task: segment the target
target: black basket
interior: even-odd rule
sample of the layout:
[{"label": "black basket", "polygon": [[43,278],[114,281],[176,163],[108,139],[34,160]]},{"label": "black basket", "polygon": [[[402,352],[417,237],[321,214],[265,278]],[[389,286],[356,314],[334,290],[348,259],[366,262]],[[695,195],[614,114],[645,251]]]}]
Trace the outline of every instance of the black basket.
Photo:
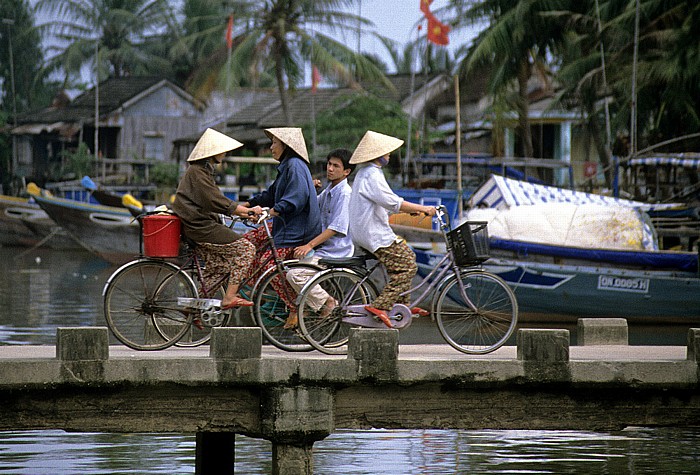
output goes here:
[{"label": "black basket", "polygon": [[489,259],[489,243],[487,227],[487,222],[483,221],[466,221],[457,228],[452,230],[447,233],[447,237],[449,248],[452,249],[455,261],[458,266],[466,266],[477,265]]}]

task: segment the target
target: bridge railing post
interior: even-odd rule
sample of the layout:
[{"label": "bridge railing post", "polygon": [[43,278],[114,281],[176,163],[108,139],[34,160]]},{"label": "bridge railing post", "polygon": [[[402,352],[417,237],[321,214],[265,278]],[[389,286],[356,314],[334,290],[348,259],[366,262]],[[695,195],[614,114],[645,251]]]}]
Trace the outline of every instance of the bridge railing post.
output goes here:
[{"label": "bridge railing post", "polygon": [[628,329],[627,320],[623,318],[579,318],[577,324],[577,342],[579,346],[598,345],[628,345]]},{"label": "bridge railing post", "polygon": [[569,365],[570,347],[570,331],[560,329],[519,329],[516,339],[518,360],[523,361],[526,378],[535,381],[569,381],[571,378]]},{"label": "bridge railing post", "polygon": [[109,332],[107,327],[59,327],[57,331],[56,358],[62,361],[102,361],[109,359]]},{"label": "bridge railing post", "polygon": [[370,378],[381,380],[386,379],[393,379],[397,373],[398,351],[398,330],[380,329],[350,328],[347,359],[355,360],[358,364],[358,375],[359,379]]},{"label": "bridge railing post", "polygon": [[700,328],[690,328],[688,332],[687,345],[687,359],[696,362],[700,365]]}]

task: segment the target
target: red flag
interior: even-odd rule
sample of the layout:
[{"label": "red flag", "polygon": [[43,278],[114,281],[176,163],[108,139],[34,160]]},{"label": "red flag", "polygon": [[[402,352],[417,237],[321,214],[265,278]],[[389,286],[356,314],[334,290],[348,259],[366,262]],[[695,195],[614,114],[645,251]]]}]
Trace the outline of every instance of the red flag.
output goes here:
[{"label": "red flag", "polygon": [[431,13],[425,16],[428,20],[427,40],[435,44],[444,46],[449,44],[448,34],[451,28],[450,26],[442,23],[436,19],[434,15]]},{"label": "red flag", "polygon": [[321,80],[321,76],[320,72],[317,67],[314,64],[312,67],[312,85],[311,90],[314,94],[317,90],[317,87]]},{"label": "red flag", "polygon": [[433,0],[420,0],[420,10],[426,15],[430,14],[430,4],[431,4]]},{"label": "red flag", "polygon": [[233,14],[231,14],[228,19],[228,22],[226,34],[226,44],[229,51],[232,47],[232,41],[233,19]]}]

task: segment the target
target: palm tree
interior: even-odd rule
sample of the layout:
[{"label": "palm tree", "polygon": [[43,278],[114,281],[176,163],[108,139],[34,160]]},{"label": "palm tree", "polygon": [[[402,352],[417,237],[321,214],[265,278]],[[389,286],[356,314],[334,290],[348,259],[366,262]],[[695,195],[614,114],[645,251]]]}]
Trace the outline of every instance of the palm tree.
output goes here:
[{"label": "palm tree", "polygon": [[98,71],[100,76],[121,77],[132,75],[167,74],[170,70],[169,60],[158,53],[165,28],[169,23],[174,23],[167,0],[39,0],[36,9],[53,20],[40,26],[42,30],[54,36],[55,43],[52,49],[58,52],[50,61],[63,69],[67,76],[80,74],[80,70],[85,66],[95,64],[96,48],[99,47]]},{"label": "palm tree", "polygon": [[479,1],[461,0],[452,0],[449,6],[444,10],[453,17],[451,23],[457,28],[474,25],[485,21],[489,22],[489,26],[475,39],[474,46],[461,61],[460,72],[463,78],[480,67],[486,66],[491,72],[490,92],[495,97],[506,97],[503,93],[515,90],[514,104],[517,111],[522,150],[523,157],[533,157],[533,149],[529,118],[529,104],[527,94],[528,81],[535,70],[546,83],[549,75],[548,58],[552,53],[555,44],[553,40],[560,34],[561,27],[554,21],[541,13],[557,8],[557,0],[553,0],[545,2],[536,0],[483,0]]},{"label": "palm tree", "polygon": [[[248,5],[247,11],[256,12],[248,18],[246,28],[235,38],[230,65],[232,78],[248,77],[255,82],[271,70],[280,96],[281,103],[287,122],[291,123],[288,106],[288,91],[294,90],[304,79],[304,64],[312,63],[318,68],[325,79],[341,84],[356,85],[359,80],[381,82],[391,87],[380,68],[369,58],[352,50],[336,34],[354,32],[358,25],[371,26],[367,20],[345,10],[354,4],[356,0],[260,0],[255,2],[241,2]],[[322,32],[321,26],[330,33]]]}]

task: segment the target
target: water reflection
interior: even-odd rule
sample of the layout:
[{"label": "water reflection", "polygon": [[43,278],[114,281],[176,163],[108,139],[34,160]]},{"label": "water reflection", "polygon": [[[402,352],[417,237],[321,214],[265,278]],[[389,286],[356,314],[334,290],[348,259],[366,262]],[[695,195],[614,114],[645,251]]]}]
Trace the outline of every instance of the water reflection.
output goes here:
[{"label": "water reflection", "polygon": [[28,253],[22,248],[0,248],[0,260],[3,264],[0,274],[0,344],[55,344],[56,329],[60,326],[87,326],[102,325],[101,291],[105,281],[113,269],[105,262],[83,251],[58,251],[38,249]]},{"label": "water reflection", "polygon": [[[555,474],[568,473],[607,474],[633,474],[652,473],[697,474],[700,461],[700,431],[689,429],[656,428],[631,428],[613,433],[565,431],[548,431],[488,430],[480,431],[402,430],[339,431],[314,446],[314,474],[375,475],[413,474],[418,475],[520,473]],[[108,474],[182,474],[194,472],[195,441],[193,436],[176,434],[105,434],[65,433],[61,431],[23,431],[19,432],[0,432],[0,473],[29,475]],[[236,436],[236,473],[262,475],[271,473],[271,444],[265,441]]]}]

